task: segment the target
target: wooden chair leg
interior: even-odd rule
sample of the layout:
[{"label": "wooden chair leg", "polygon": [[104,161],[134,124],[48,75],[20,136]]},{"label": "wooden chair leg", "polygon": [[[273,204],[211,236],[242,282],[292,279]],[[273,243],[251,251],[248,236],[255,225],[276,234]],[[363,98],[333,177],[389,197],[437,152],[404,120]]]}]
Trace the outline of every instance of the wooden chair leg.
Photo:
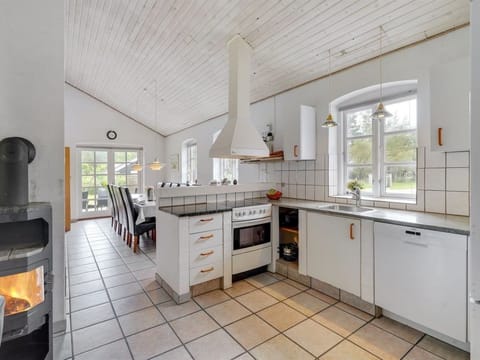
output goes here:
[{"label": "wooden chair leg", "polygon": [[152,232],[152,239],[155,243],[156,241],[156,229],[153,229]]},{"label": "wooden chair leg", "polygon": [[122,224],[119,224],[117,231],[117,234],[121,236],[122,232]]},{"label": "wooden chair leg", "polygon": [[134,235],[134,237],[133,252],[136,253],[138,248],[139,242],[139,237],[138,235]]},{"label": "wooden chair leg", "polygon": [[130,233],[128,233],[127,240],[127,244],[130,248],[131,247],[132,241],[132,234]]}]

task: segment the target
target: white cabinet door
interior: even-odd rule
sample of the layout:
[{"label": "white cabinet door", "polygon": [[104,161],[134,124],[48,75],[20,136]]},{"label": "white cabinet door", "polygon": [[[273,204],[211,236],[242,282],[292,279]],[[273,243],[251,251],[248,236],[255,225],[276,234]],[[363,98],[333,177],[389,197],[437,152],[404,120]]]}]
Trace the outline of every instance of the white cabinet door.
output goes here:
[{"label": "white cabinet door", "polygon": [[312,160],[316,159],[316,111],[314,107],[305,105],[301,105],[297,116],[284,124],[284,160]]},{"label": "white cabinet door", "polygon": [[454,61],[438,65],[432,68],[430,72],[430,105],[431,127],[431,147],[432,151],[461,151],[470,149],[469,133],[470,123],[470,110],[469,103],[470,83],[469,58],[461,58]]},{"label": "white cabinet door", "polygon": [[460,341],[466,342],[467,316],[467,236],[379,223],[375,223],[374,228],[375,254],[375,304],[402,317]]},{"label": "white cabinet door", "polygon": [[308,275],[360,297],[360,235],[360,220],[337,216],[333,216],[312,212],[307,212],[307,275]]}]

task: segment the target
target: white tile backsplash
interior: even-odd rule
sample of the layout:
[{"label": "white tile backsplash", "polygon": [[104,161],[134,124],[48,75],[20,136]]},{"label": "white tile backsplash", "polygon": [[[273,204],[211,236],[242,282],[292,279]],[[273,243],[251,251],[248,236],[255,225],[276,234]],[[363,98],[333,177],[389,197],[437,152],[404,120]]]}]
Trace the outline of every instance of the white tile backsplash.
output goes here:
[{"label": "white tile backsplash", "polygon": [[[363,206],[372,206],[395,209],[415,211],[423,211],[439,213],[465,214],[466,208],[459,199],[468,198],[469,192],[469,152],[458,152],[452,153],[432,152],[424,147],[418,147],[417,152],[417,196],[416,203],[397,201],[393,202],[383,201],[362,201]],[[278,183],[277,188],[281,190],[286,197],[310,200],[344,203],[347,199],[335,197],[342,189],[337,189],[337,174],[335,169],[337,165],[337,155],[317,154],[317,159],[313,161],[287,161],[279,162],[274,165],[269,164],[266,168],[268,173],[266,178],[273,183]],[[448,194],[453,191],[453,195]]]},{"label": "white tile backsplash", "polygon": [[426,163],[425,167],[428,168],[444,168],[445,166],[445,162],[446,156],[444,152],[434,152],[426,150],[425,159],[426,157]]},{"label": "white tile backsplash", "polygon": [[447,210],[446,208],[448,214],[469,216],[469,192],[457,192],[451,191],[446,193],[446,202]]},{"label": "white tile backsplash", "polygon": [[446,186],[447,191],[469,191],[469,168],[447,168],[447,172],[446,181],[447,181]]},{"label": "white tile backsplash", "polygon": [[314,185],[315,183],[315,171],[311,170],[307,171],[306,172],[306,185]]},{"label": "white tile backsplash", "polygon": [[425,211],[429,212],[440,213],[445,213],[445,206],[446,198],[445,191],[431,191],[427,190],[426,192],[425,190]]},{"label": "white tile backsplash", "polygon": [[447,163],[447,167],[469,167],[469,152],[450,152],[452,153],[447,153],[447,158],[446,156]]},{"label": "white tile backsplash", "polygon": [[417,189],[420,190],[424,190],[425,188],[425,169],[422,169],[418,168],[417,171]]},{"label": "white tile backsplash", "polygon": [[324,201],[325,199],[325,187],[323,186],[315,186],[315,195],[314,200],[319,201]]},{"label": "white tile backsplash", "polygon": [[425,169],[425,189],[428,190],[445,190],[445,168],[429,168]]}]

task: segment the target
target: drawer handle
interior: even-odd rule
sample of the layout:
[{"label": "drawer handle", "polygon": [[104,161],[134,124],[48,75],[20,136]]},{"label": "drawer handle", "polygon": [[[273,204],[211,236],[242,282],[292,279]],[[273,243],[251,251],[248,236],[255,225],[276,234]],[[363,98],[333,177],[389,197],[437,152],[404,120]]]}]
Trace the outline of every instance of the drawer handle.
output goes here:
[{"label": "drawer handle", "polygon": [[438,144],[439,146],[443,146],[443,128],[438,128],[438,132],[437,136]]},{"label": "drawer handle", "polygon": [[351,223],[350,226],[349,232],[350,240],[354,240],[355,239],[354,234],[354,223]]},{"label": "drawer handle", "polygon": [[203,240],[207,240],[213,238],[214,236],[213,234],[209,234],[209,235],[200,236],[200,239]]},{"label": "drawer handle", "polygon": [[421,232],[419,232],[407,230],[404,232],[409,235],[412,235],[421,236]]},{"label": "drawer handle", "polygon": [[210,272],[214,270],[214,267],[212,266],[206,269],[201,269],[200,272],[202,273],[206,273]]},{"label": "drawer handle", "polygon": [[210,250],[210,251],[200,253],[201,256],[208,256],[213,254],[214,252],[214,250]]},{"label": "drawer handle", "polygon": [[293,149],[294,155],[294,157],[298,157],[298,145],[294,145],[294,151]]},{"label": "drawer handle", "polygon": [[208,218],[200,219],[200,222],[209,222],[214,220],[214,218],[212,217],[210,218]]}]

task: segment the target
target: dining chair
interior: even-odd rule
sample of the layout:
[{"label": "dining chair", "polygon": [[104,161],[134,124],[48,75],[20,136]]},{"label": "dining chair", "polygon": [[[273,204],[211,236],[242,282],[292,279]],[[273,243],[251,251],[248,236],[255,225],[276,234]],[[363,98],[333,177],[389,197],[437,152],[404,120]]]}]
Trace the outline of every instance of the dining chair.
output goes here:
[{"label": "dining chair", "polygon": [[117,228],[117,233],[121,236],[124,241],[127,239],[128,229],[128,215],[126,211],[125,201],[121,193],[121,187],[117,186],[114,186],[116,196],[118,205],[119,213],[120,226],[118,230]]},{"label": "dining chair", "polygon": [[117,220],[117,208],[115,199],[113,193],[112,186],[111,184],[107,184],[107,187],[108,193],[112,207],[111,210],[111,226],[116,230],[118,218]]},{"label": "dining chair", "polygon": [[156,234],[156,225],[155,218],[146,219],[144,222],[137,224],[138,213],[134,205],[129,189],[121,187],[121,192],[125,200],[126,210],[128,217],[128,229],[129,233],[127,236],[127,244],[132,247],[132,236],[133,238],[133,253],[137,252],[139,245],[139,237],[143,234],[152,231],[152,238],[155,242]]}]

